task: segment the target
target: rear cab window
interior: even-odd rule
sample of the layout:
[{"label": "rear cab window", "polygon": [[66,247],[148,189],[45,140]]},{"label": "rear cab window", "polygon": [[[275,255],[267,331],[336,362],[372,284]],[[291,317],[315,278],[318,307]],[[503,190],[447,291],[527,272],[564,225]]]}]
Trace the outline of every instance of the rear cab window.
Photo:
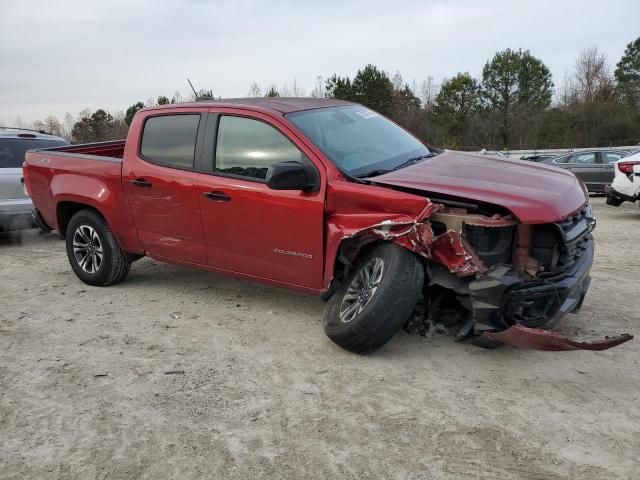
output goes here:
[{"label": "rear cab window", "polygon": [[172,114],[147,117],[144,124],[140,146],[140,154],[142,158],[152,163],[167,167],[190,170],[194,168],[196,142],[201,116],[200,114]]}]

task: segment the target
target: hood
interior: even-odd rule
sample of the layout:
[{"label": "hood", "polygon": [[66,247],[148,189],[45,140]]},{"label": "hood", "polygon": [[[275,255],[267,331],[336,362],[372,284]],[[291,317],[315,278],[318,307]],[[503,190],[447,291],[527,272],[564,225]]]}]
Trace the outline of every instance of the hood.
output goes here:
[{"label": "hood", "polygon": [[368,179],[378,184],[401,187],[424,192],[427,196],[432,193],[501,206],[509,210],[523,223],[548,223],[560,221],[579,210],[587,201],[586,195],[578,180],[572,173],[556,167],[535,163],[463,152],[446,151],[436,156],[407,167]]}]

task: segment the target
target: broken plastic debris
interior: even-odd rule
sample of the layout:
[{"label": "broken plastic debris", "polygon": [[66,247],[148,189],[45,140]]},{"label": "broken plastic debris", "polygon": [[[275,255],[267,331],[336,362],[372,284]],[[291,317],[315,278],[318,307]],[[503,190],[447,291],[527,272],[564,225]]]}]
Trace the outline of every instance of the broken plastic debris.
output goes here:
[{"label": "broken plastic debris", "polygon": [[530,328],[517,324],[504,331],[498,332],[484,332],[485,336],[502,343],[521,348],[545,351],[560,351],[585,350],[602,351],[619,345],[633,339],[633,335],[625,334],[615,337],[605,337],[604,339],[588,342],[580,342],[572,340],[568,338],[559,332],[540,329]]}]

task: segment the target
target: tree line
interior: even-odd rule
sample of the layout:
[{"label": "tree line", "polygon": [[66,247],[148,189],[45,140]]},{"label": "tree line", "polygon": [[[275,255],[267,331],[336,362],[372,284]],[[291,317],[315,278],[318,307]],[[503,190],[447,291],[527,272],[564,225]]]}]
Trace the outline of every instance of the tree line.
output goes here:
[{"label": "tree line", "polygon": [[[353,78],[334,74],[325,79],[318,76],[309,96],[345,99],[357,102],[380,112],[411,131],[430,145],[467,150],[492,149],[530,149],[628,145],[640,143],[640,38],[628,44],[612,73],[607,57],[595,47],[585,49],[576,60],[572,72],[566,74],[560,85],[555,85],[549,68],[529,51],[507,49],[496,53],[484,66],[478,79],[466,72],[461,72],[437,85],[431,76],[421,84],[405,82],[398,71],[393,76],[372,64],[361,67]],[[130,123],[136,112],[145,106],[191,101],[197,98],[214,98],[213,90],[201,90],[185,99],[177,91],[171,98],[164,96],[134,103],[123,112],[111,113],[104,109],[82,111],[76,118],[67,113],[63,122],[51,116],[33,123],[33,127],[64,137],[75,143],[107,140],[125,137]],[[291,84],[272,84],[263,89],[255,81],[250,87],[247,97],[305,96],[305,92],[295,79]]]},{"label": "tree line", "polygon": [[531,149],[640,144],[640,37],[627,46],[613,73],[609,69],[607,57],[596,48],[585,49],[576,60],[573,71],[565,77],[555,96],[552,76],[547,66],[528,51],[507,49],[497,53],[483,66],[481,78],[474,78],[467,72],[459,73],[434,89],[432,81],[424,82],[420,90],[403,82],[399,73],[391,76],[371,64],[358,71],[353,79],[335,74],[326,80],[323,95],[358,102],[377,110],[413,132],[429,144],[447,148],[470,149]]}]

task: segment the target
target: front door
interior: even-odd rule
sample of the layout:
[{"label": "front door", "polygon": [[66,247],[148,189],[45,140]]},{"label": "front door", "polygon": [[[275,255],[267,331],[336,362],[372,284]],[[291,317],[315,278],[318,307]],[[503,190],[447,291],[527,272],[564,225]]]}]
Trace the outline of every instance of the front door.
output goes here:
[{"label": "front door", "polygon": [[203,134],[206,115],[197,112],[186,114],[156,115],[145,118],[138,151],[123,162],[123,187],[138,234],[139,239],[148,254],[198,264],[206,264],[206,255],[197,189],[198,174],[195,168],[195,161],[201,150],[196,147],[198,138]]},{"label": "front door", "polygon": [[297,145],[284,133],[288,131],[285,125],[279,124],[277,129],[271,118],[258,113],[246,112],[242,114],[210,115],[209,125],[213,132],[205,137],[204,153],[210,152],[211,174],[201,173],[198,187],[200,207],[209,266],[304,287],[321,288],[323,269],[323,242],[324,182],[316,192],[272,190],[266,185],[265,177],[269,166],[279,161],[294,160],[307,164],[319,174],[320,170],[305,153],[306,147]]}]

